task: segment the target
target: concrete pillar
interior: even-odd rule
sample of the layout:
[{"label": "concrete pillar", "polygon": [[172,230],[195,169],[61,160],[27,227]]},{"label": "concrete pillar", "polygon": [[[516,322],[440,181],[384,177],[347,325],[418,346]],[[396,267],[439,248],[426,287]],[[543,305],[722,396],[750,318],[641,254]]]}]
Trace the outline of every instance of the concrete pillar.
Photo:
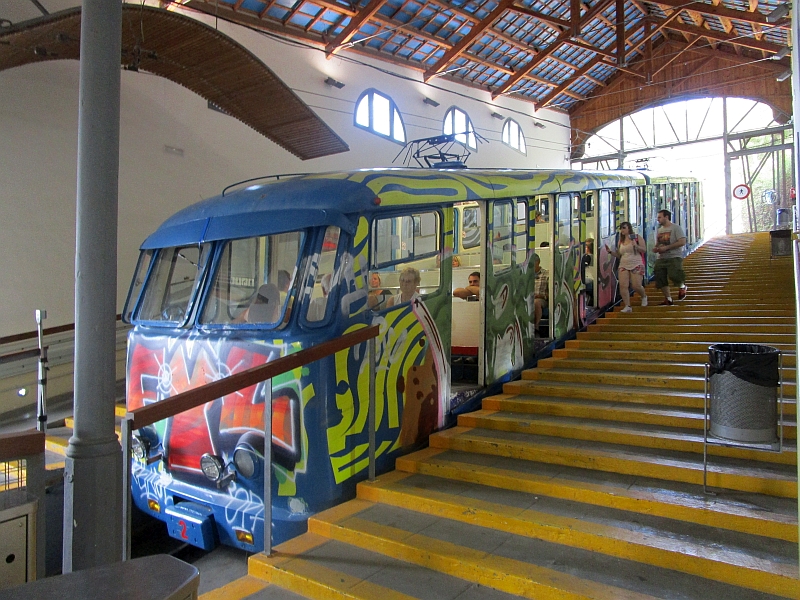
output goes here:
[{"label": "concrete pillar", "polygon": [[74,432],[69,441],[65,471],[64,540],[63,572],[69,572],[122,560],[121,526],[121,451],[114,428],[115,378],[115,339],[118,194],[121,31],[121,2],[111,0],[84,0],[82,4],[79,97],[75,323]]}]

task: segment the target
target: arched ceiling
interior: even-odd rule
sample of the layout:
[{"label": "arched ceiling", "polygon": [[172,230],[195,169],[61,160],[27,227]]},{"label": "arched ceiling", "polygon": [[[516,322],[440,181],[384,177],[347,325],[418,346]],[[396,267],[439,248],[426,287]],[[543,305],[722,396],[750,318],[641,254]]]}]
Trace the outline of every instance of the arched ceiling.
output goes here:
[{"label": "arched ceiling", "polygon": [[[141,70],[167,78],[191,90],[301,159],[315,158],[349,150],[347,144],[265,65],[250,52],[226,36],[194,19],[158,8],[125,4],[123,8],[122,51],[121,64],[129,70]],[[79,59],[81,9],[75,8],[9,27],[0,28],[0,70],[48,60]]]},{"label": "arched ceiling", "polygon": [[[344,51],[358,53],[420,71],[426,81],[444,78],[487,91],[494,97],[507,95],[570,114],[573,128],[573,156],[587,135],[632,109],[676,99],[712,93],[750,97],[771,104],[779,121],[790,114],[791,81],[775,82],[775,75],[790,68],[790,59],[781,54],[789,43],[790,20],[786,17],[770,24],[766,16],[782,3],[777,0],[230,0],[181,0],[161,5],[177,5],[246,26],[304,40],[331,55]],[[202,42],[188,49],[186,38],[163,31],[164,47],[156,53],[180,63],[207,55]],[[240,68],[230,54],[211,55],[220,74],[205,73],[205,79],[214,82],[214,103],[224,107],[228,91],[221,86],[226,72]],[[244,122],[255,103],[235,115]],[[128,40],[126,50],[130,52],[137,47]]]},{"label": "arched ceiling", "polygon": [[[765,81],[791,66],[788,56],[772,61],[789,44],[789,17],[770,24],[766,16],[782,3],[776,0],[426,0],[180,0],[182,5],[248,26],[287,34],[323,46],[328,54],[349,50],[420,70],[426,82],[440,76],[485,90],[494,96],[509,95],[533,102],[537,108],[548,107],[574,114],[588,111],[586,106],[605,95],[617,79],[635,82],[627,85],[635,93],[646,88],[649,103],[673,98],[677,88],[690,95],[703,93],[702,78],[723,69],[727,80],[751,79],[761,72]],[[697,85],[671,85],[654,81],[675,73],[675,67],[687,63]],[[771,86],[758,98],[785,111],[785,102],[768,94],[791,95],[789,81]],[[605,123],[618,117],[609,113]]]}]

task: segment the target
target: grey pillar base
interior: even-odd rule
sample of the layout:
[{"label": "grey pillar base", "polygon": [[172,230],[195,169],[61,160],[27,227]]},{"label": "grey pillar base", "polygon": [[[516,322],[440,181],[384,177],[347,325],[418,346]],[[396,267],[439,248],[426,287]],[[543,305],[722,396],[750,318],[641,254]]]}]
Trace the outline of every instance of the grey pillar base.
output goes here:
[{"label": "grey pillar base", "polygon": [[121,447],[115,436],[113,441],[85,444],[72,438],[68,449],[65,467],[63,551],[63,572],[65,573],[116,562],[122,560],[121,542],[122,464]]}]

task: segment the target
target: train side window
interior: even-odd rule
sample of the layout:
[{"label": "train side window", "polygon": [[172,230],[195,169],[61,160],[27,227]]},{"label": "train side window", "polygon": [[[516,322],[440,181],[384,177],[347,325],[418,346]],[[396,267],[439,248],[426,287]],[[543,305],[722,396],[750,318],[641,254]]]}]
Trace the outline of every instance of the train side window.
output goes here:
[{"label": "train side window", "polygon": [[571,238],[571,232],[570,228],[572,215],[571,206],[572,206],[570,194],[560,194],[557,198],[556,215],[557,235],[556,242],[560,249],[568,248]]},{"label": "train side window", "polygon": [[468,249],[477,247],[480,243],[480,228],[481,226],[480,207],[467,207],[463,208],[463,217],[461,233],[461,249]]},{"label": "train side window", "polygon": [[516,201],[516,212],[514,222],[514,240],[515,260],[516,264],[521,264],[526,260],[528,251],[528,205],[526,201]]},{"label": "train side window", "polygon": [[379,271],[382,289],[386,290],[387,294],[396,295],[400,293],[399,278],[401,273],[405,268],[412,267],[420,272],[421,279],[418,293],[425,295],[432,293],[439,289],[441,280],[439,266],[437,262],[441,248],[440,243],[441,234],[440,215],[435,210],[376,219],[373,224],[372,233],[372,253],[371,270]]},{"label": "train side window", "polygon": [[279,234],[228,241],[220,255],[213,283],[204,304],[201,323],[208,325],[252,324],[272,325],[280,322],[283,315],[288,315],[297,263],[304,238],[303,232],[290,232]]},{"label": "train side window", "polygon": [[615,208],[612,201],[613,197],[611,191],[607,190],[600,190],[600,235],[602,239],[606,238],[615,233]]},{"label": "train side window", "polygon": [[492,232],[491,252],[494,274],[511,267],[511,254],[512,244],[511,244],[513,224],[513,215],[511,202],[495,202],[493,209]]},{"label": "train side window", "polygon": [[136,269],[124,308],[122,320],[126,323],[131,323],[132,314],[138,302],[154,254],[154,250],[150,249],[141,251]]},{"label": "train side window", "polygon": [[163,248],[159,250],[152,268],[152,273],[144,290],[138,318],[143,321],[182,324],[186,319],[191,308],[211,246],[209,244]]},{"label": "train side window", "polygon": [[334,272],[340,234],[340,229],[335,226],[327,226],[322,246],[322,250],[319,256],[319,262],[317,270],[306,317],[307,321],[313,323],[323,321],[329,312],[329,307],[332,303],[327,300],[334,287]]},{"label": "train side window", "polygon": [[628,188],[628,214],[629,222],[634,226],[639,225],[639,190],[636,188]]}]

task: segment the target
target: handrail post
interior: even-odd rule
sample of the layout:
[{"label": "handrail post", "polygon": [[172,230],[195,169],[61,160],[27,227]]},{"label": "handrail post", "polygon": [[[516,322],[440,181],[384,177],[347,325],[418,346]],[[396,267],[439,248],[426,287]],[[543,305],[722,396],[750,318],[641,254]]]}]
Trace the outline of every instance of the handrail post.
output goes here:
[{"label": "handrail post", "polygon": [[122,561],[130,560],[131,554],[132,500],[131,492],[132,428],[131,430],[132,418],[131,413],[127,413],[121,423],[122,467],[122,516],[123,520],[122,527]]},{"label": "handrail post", "polygon": [[376,449],[376,435],[375,426],[376,408],[375,404],[376,390],[376,366],[375,343],[375,338],[370,338],[367,342],[368,359],[369,367],[369,399],[368,414],[369,444],[369,481],[375,481],[376,459],[375,453]]},{"label": "handrail post", "polygon": [[264,435],[264,491],[263,495],[264,507],[264,551],[267,556],[270,556],[272,552],[272,539],[271,535],[272,515],[272,487],[271,483],[272,465],[272,379],[265,380]]},{"label": "handrail post", "polygon": [[45,310],[36,309],[35,312],[35,318],[37,325],[37,332],[39,352],[38,369],[37,394],[37,430],[41,431],[46,433],[47,425],[46,395],[47,375],[48,366],[47,349],[44,345],[43,334],[43,322],[47,315]]}]

